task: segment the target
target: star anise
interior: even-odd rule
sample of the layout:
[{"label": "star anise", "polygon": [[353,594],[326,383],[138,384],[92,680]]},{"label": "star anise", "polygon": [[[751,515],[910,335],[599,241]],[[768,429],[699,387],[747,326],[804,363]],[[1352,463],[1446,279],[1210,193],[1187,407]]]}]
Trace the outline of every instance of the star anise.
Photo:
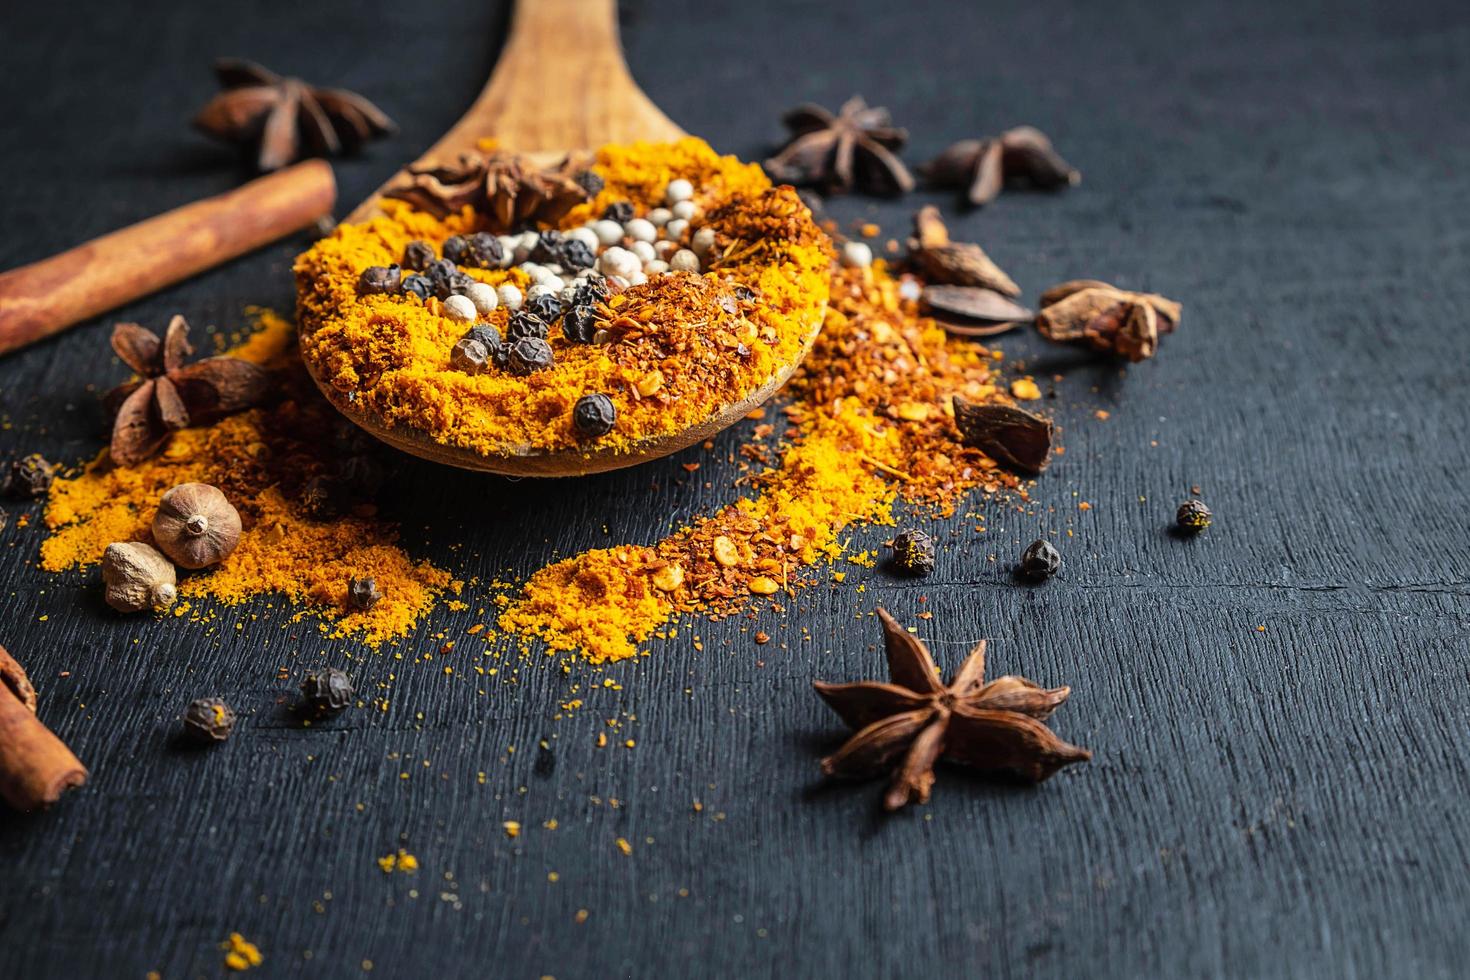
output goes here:
[{"label": "star anise", "polygon": [[183,360],[194,352],[187,339],[188,326],[183,316],[174,316],[163,338],[135,323],[116,323],[111,341],[114,352],[143,379],[122,385],[108,394],[107,402],[117,408],[109,452],[116,463],[126,466],[136,465],[158,450],[174,430],[208,422],[253,406],[263,398],[269,386],[269,375],[258,365],[230,356],[211,357],[187,365]]},{"label": "star anise", "polygon": [[555,167],[538,169],[522,157],[506,153],[483,154],[467,153],[456,165],[411,167],[409,182],[389,190],[385,195],[407,201],[415,207],[441,218],[471,204],[477,211],[490,216],[496,230],[506,232],[535,224],[555,224],[572,208],[590,199],[597,184],[584,159],[570,155]]},{"label": "star anise", "polygon": [[974,206],[982,206],[995,198],[1007,183],[1021,184],[1049,190],[1079,184],[1081,173],[1073,168],[1055,151],[1049,138],[1033,127],[1023,126],[1008,130],[995,138],[963,140],[955,143],[920,169],[928,181],[937,186],[957,186],[965,189],[968,202]]},{"label": "star anise", "polygon": [[346,89],[311,87],[300,79],[280,76],[262,66],[243,59],[221,59],[213,66],[224,91],[215,96],[198,114],[193,124],[209,135],[227,142],[258,144],[256,164],[261,171],[273,171],[301,158],[303,141],[311,154],[332,156],[354,151],[367,141],[396,132],[395,123],[369,100]]},{"label": "star anise", "polygon": [[867,778],[892,769],[892,780],[883,803],[892,812],[911,802],[927,802],[934,779],[933,766],[942,758],[985,771],[1008,771],[1028,780],[1041,782],[1066,765],[1091,759],[1091,752],[1060,740],[1042,722],[1069,696],[1070,688],[1045,689],[1017,675],[984,682],[986,640],[976,645],[947,686],[943,684],[927,646],[880,608],[891,683],[867,682],[839,685],[816,682],[816,690],[855,732],[838,751],[821,762],[828,776]]},{"label": "star anise", "polygon": [[1136,362],[1152,357],[1156,352],[1160,335],[1176,330],[1182,313],[1182,305],[1157,294],[1130,292],[1097,280],[1076,280],[1058,284],[1042,294],[1036,319],[1038,329],[1047,339],[1058,342],[1085,341],[1095,348],[1114,353]]},{"label": "star anise", "polygon": [[827,193],[858,190],[877,195],[895,195],[910,192],[915,180],[894,152],[907,142],[907,130],[892,126],[888,109],[868,106],[861,96],[855,96],[843,104],[836,116],[820,105],[805,102],[788,112],[782,119],[792,136],[779,153],[765,162],[765,167],[775,181],[817,186]]}]

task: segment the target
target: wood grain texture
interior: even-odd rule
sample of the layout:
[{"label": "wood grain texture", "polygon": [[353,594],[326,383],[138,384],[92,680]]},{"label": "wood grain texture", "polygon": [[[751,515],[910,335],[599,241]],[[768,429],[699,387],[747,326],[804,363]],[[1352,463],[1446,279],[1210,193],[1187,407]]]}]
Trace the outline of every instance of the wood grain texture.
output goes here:
[{"label": "wood grain texture", "polygon": [[[635,0],[623,11],[622,34],[637,80],[667,112],[724,149],[759,158],[779,136],[778,112],[804,97],[832,105],[858,90],[912,130],[916,162],[955,138],[1035,123],[1086,176],[1082,186],[1055,196],[1014,192],[950,225],[977,240],[1032,296],[1058,280],[1093,276],[1183,300],[1184,322],[1153,362],[1126,369],[1016,333],[997,342],[1043,382],[1067,447],[1024,506],[988,501],[929,527],[941,544],[937,574],[917,585],[860,567],[777,615],[693,625],[637,662],[599,670],[537,656],[482,678],[465,637],[484,594],[379,654],[324,638],[276,601],[224,610],[212,624],[115,618],[90,576],[47,576],[33,566],[39,535],[12,522],[0,536],[0,641],[24,656],[50,725],[90,764],[93,780],[45,816],[0,815],[0,978],[219,975],[219,940],[237,929],[263,946],[266,977],[402,976],[605,976],[1458,977],[1468,959],[1470,551],[1465,545],[1467,256],[1462,216],[1470,210],[1469,15],[1456,3],[856,4],[839,22],[821,6],[687,6]],[[0,146],[0,265],[230,186],[229,156],[189,136],[182,122],[211,89],[210,56],[270,51],[272,66],[361,90],[404,124],[403,136],[338,169],[346,201],[358,199],[449,126],[476,96],[494,55],[482,46],[507,12],[479,0],[435,7],[266,4],[256,22],[183,5],[155,18],[90,0],[64,18],[41,6],[17,9],[0,40],[10,124],[47,138]],[[809,685],[882,674],[875,605],[919,626],[948,670],[984,635],[992,669],[1074,689],[1054,728],[1095,757],[1032,789],[942,772],[931,805],[886,820],[877,811],[881,786],[823,787],[816,761],[846,734]],[[577,481],[518,483],[405,460],[383,502],[412,550],[467,575],[522,574],[583,547],[644,540],[731,499],[738,430],[666,461]],[[3,446],[80,461],[103,443],[92,394],[124,376],[100,329],[82,328],[0,363]],[[300,243],[279,245],[121,312],[119,318],[237,328],[245,304],[291,305],[290,260]],[[330,661],[390,704],[303,731],[284,710],[303,671]],[[175,747],[176,717],[191,697],[225,696],[244,713],[235,741],[202,755]],[[1007,567],[1028,541],[1058,532],[1064,572],[1044,588],[1017,587]],[[905,202],[833,201],[830,213],[902,234],[923,193]],[[1174,507],[1198,484],[1218,523],[1195,542],[1166,533]],[[403,846],[421,859],[417,876],[384,876],[373,860]],[[179,55],[137,60],[144,37]],[[854,548],[886,539],[878,528],[854,533]],[[78,78],[122,79],[98,91]]]}]

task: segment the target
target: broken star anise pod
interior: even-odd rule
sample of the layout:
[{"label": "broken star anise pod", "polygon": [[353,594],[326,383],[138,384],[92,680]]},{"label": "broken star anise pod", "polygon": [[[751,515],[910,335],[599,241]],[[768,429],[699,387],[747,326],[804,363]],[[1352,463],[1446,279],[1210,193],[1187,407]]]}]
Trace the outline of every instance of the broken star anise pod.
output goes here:
[{"label": "broken star anise pod", "polygon": [[1050,190],[1078,184],[1081,179],[1080,172],[1073,168],[1057,153],[1048,137],[1033,127],[1023,126],[1011,129],[994,138],[963,140],[955,143],[920,169],[928,181],[935,186],[960,187],[965,190],[965,198],[973,206],[981,206],[994,199],[1006,184],[1019,184]]},{"label": "broken star anise pod", "polygon": [[255,364],[229,356],[210,357],[187,365],[183,361],[194,352],[187,339],[188,325],[182,316],[173,316],[163,338],[135,323],[116,323],[111,341],[114,352],[143,379],[122,385],[107,394],[107,401],[116,411],[110,447],[111,458],[121,466],[137,465],[158,450],[173,431],[192,425],[203,424],[250,407],[262,400],[269,386],[269,375]]},{"label": "broken star anise pod", "polygon": [[1135,363],[1152,357],[1156,352],[1160,336],[1176,329],[1182,313],[1182,304],[1157,294],[1126,291],[1104,282],[1093,280],[1075,280],[1058,284],[1041,295],[1036,320],[1037,327],[1044,337],[1055,342],[1085,341],[1098,350],[1110,351]]},{"label": "broken star anise pod", "polygon": [[555,225],[569,210],[593,198],[598,176],[581,157],[569,155],[554,167],[538,168],[526,158],[506,153],[465,153],[455,165],[410,167],[408,182],[387,190],[386,196],[405,200],[416,208],[442,218],[471,204],[477,212],[491,216],[494,230],[502,233],[540,224]]},{"label": "broken star anise pod", "polygon": [[298,78],[284,77],[245,59],[219,59],[213,68],[224,90],[207,103],[193,121],[197,128],[221,141],[257,145],[256,165],[260,171],[274,171],[302,157],[303,144],[312,154],[330,156],[354,151],[367,141],[396,132],[395,123],[368,99],[345,89],[311,87]]},{"label": "broken star anise pod", "polygon": [[821,762],[828,776],[867,778],[892,770],[891,782],[883,806],[892,812],[911,802],[927,803],[934,780],[933,766],[942,758],[984,771],[1006,771],[1035,782],[1043,781],[1064,766],[1091,759],[1091,752],[1060,740],[1043,722],[1069,696],[1070,688],[1045,689],[1017,675],[984,681],[986,640],[976,645],[947,686],[942,681],[927,646],[879,608],[891,681],[834,685],[816,681],[817,693],[856,731],[838,751]]},{"label": "broken star anise pod", "polygon": [[821,106],[806,102],[789,111],[782,119],[792,136],[778,154],[765,162],[765,169],[779,182],[817,186],[826,193],[860,190],[875,195],[896,195],[912,191],[915,180],[894,152],[907,141],[907,131],[893,126],[887,108],[871,107],[858,95],[845,102],[836,115]]}]

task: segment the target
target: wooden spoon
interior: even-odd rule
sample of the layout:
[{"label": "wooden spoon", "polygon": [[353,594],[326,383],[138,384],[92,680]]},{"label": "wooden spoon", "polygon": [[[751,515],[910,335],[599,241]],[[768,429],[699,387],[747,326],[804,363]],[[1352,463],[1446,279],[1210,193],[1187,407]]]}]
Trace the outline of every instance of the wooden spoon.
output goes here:
[{"label": "wooden spoon", "polygon": [[[542,165],[558,161],[571,151],[593,149],[607,143],[677,140],[687,135],[654,105],[632,79],[619,44],[614,0],[517,0],[509,40],[486,87],[460,121],[412,166],[456,162],[462,153],[474,151],[482,138],[493,135],[501,149],[526,155]],[[675,434],[650,438],[622,450],[572,448],[547,452],[530,446],[510,455],[488,456],[437,442],[414,428],[391,425],[353,405],[309,368],[318,386],[339,411],[370,434],[401,450],[439,463],[515,476],[574,476],[625,467],[676,452],[727,428],[766,400],[784,384],[808,352],[820,329],[821,312],[808,327],[799,355],[743,399],[718,408],[705,421]],[[403,169],[348,215],[348,222],[362,222],[380,214],[385,190],[406,180],[408,167]]]}]

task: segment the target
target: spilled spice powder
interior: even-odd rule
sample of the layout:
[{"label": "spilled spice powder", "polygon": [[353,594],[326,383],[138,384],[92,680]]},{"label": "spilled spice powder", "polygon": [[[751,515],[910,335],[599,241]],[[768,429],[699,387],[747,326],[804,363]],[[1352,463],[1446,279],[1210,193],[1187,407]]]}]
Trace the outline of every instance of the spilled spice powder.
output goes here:
[{"label": "spilled spice powder", "polygon": [[[237,604],[256,596],[278,593],[333,620],[332,632],[378,643],[405,634],[444,591],[460,589],[445,570],[409,558],[396,544],[396,528],[378,519],[370,503],[349,504],[345,514],[314,514],[315,492],[341,483],[348,465],[373,466],[376,452],[321,399],[298,362],[291,323],[268,311],[256,311],[259,330],[230,352],[270,370],[279,390],[278,401],[205,426],[176,432],[162,454],[133,467],[116,467],[104,451],[78,475],[54,481],[44,515],[50,534],[41,547],[41,566],[52,572],[94,565],[113,541],[149,541],[152,516],[163,493],[176,484],[192,482],[216,485],[239,511],[244,525],[238,548],[219,568],[182,579],[174,615],[190,612],[190,598]],[[384,598],[362,611],[347,601],[352,578],[373,577]],[[322,444],[334,432],[338,440],[329,449]]]},{"label": "spilled spice powder", "polygon": [[[881,262],[870,269],[844,269],[833,273],[830,306],[821,338],[787,391],[792,401],[783,410],[793,429],[782,459],[752,478],[758,491],[648,547],[630,545],[588,551],[535,572],[519,596],[504,601],[498,624],[505,632],[539,639],[555,650],[578,650],[595,662],[626,658],[678,612],[722,617],[743,608],[753,596],[791,593],[811,583],[810,567],[842,557],[841,531],[853,523],[893,524],[893,505],[898,498],[947,517],[966,493],[977,486],[988,492],[1019,488],[1020,481],[978,450],[962,445],[953,420],[952,398],[958,394],[974,404],[1014,404],[1011,395],[995,378],[1000,356],[973,342],[952,338],[934,320],[919,315],[915,300],[902,298],[899,282]],[[745,447],[746,454],[766,462],[759,441]]]}]

